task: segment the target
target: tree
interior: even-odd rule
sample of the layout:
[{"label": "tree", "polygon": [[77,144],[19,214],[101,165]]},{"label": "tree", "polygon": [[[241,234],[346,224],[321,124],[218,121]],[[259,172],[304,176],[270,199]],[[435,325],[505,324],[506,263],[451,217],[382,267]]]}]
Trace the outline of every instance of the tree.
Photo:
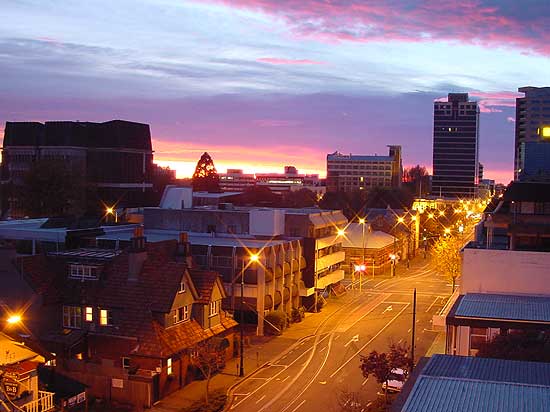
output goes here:
[{"label": "tree", "polygon": [[402,368],[405,372],[403,379],[408,375],[408,371],[411,365],[408,355],[409,350],[406,345],[391,344],[389,348],[389,353],[379,353],[376,351],[372,351],[369,355],[360,357],[360,368],[364,377],[367,378],[372,374],[380,385],[385,383],[385,399],[387,403],[387,386],[389,381],[401,376],[392,374],[393,369]]},{"label": "tree", "polygon": [[430,189],[429,187],[430,183],[429,175],[427,169],[423,166],[417,165],[412,167],[404,169],[403,176],[403,182],[411,188],[415,194],[420,197],[424,194],[429,193]]},{"label": "tree", "polygon": [[289,191],[283,195],[282,204],[283,207],[294,208],[312,207],[316,205],[317,201],[317,197],[314,192],[306,188],[301,189],[296,191]]},{"label": "tree", "polygon": [[205,402],[208,406],[209,400],[209,388],[211,379],[214,374],[224,367],[225,363],[225,349],[217,339],[209,339],[198,343],[191,349],[190,363],[199,370],[206,381],[205,390]]},{"label": "tree", "polygon": [[212,159],[209,154],[207,152],[203,153],[196,166],[192,179],[192,186],[194,191],[204,191],[216,193],[221,192],[219,181],[220,180]]},{"label": "tree", "polygon": [[33,163],[31,167],[23,176],[23,183],[17,187],[22,201],[22,209],[27,216],[34,217],[42,217],[81,216],[86,210],[87,187],[82,174],[75,171],[65,162],[58,160],[40,160]]},{"label": "tree", "polygon": [[434,245],[433,250],[436,265],[439,271],[449,279],[452,283],[452,291],[455,292],[456,279],[459,277],[461,269],[461,260],[460,251],[462,246],[462,242],[459,238],[452,236],[445,236],[439,238]]},{"label": "tree", "polygon": [[252,186],[246,188],[241,194],[237,196],[234,201],[235,205],[250,206],[279,207],[281,203],[281,196],[277,194],[272,192],[268,187],[264,186]]},{"label": "tree", "polygon": [[533,330],[521,330],[497,335],[490,341],[481,345],[476,356],[481,357],[516,360],[527,361],[550,362],[550,333]]}]

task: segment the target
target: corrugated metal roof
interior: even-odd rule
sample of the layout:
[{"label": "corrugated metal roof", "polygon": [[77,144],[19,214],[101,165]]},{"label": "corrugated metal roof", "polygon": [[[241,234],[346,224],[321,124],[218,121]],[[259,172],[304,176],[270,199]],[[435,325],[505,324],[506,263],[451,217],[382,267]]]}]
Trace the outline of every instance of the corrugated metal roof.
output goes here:
[{"label": "corrugated metal roof", "polygon": [[514,320],[535,321],[550,322],[550,297],[507,295],[490,294],[468,293],[461,300],[455,312],[455,316],[460,317],[468,317],[498,319]]},{"label": "corrugated metal roof", "polygon": [[550,363],[506,360],[461,356],[433,355],[420,374],[425,376],[455,378],[470,380],[475,380],[501,382],[534,385],[550,386]]},{"label": "corrugated metal roof", "polygon": [[534,386],[511,383],[474,381],[441,377],[420,376],[403,407],[401,412],[476,412],[480,411],[489,412],[501,412],[505,411],[522,412],[550,412],[550,386]]}]

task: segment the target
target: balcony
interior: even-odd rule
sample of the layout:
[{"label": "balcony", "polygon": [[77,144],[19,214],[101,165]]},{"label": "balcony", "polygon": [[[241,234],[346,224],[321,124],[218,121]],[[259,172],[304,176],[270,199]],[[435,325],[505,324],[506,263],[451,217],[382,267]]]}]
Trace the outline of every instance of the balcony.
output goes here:
[{"label": "balcony", "polygon": [[344,271],[340,269],[338,269],[322,277],[318,278],[317,283],[317,289],[323,289],[330,285],[338,282],[344,279]]},{"label": "balcony", "polygon": [[345,259],[345,251],[340,251],[338,252],[332,253],[328,255],[318,258],[316,262],[316,271],[318,272],[323,270],[333,265],[343,262]]},{"label": "balcony", "polygon": [[54,409],[54,400],[53,402],[54,392],[38,391],[38,399],[24,404],[19,407],[26,412],[43,412],[50,411]]}]

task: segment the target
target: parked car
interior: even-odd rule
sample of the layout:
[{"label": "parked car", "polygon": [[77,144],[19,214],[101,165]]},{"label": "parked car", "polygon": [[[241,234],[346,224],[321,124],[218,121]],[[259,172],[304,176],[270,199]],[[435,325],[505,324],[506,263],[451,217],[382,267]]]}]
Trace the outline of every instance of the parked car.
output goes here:
[{"label": "parked car", "polygon": [[404,384],[405,378],[406,380],[406,375],[404,370],[400,368],[396,368],[391,370],[391,379],[386,382],[382,383],[382,389],[386,391],[386,386],[388,392],[400,392]]}]

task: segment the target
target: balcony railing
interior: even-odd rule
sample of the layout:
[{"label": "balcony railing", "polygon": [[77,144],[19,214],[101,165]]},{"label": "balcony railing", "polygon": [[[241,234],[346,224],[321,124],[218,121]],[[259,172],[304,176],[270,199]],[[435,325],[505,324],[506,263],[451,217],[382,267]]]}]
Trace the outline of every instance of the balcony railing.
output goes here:
[{"label": "balcony railing", "polygon": [[35,400],[22,405],[21,409],[27,412],[43,412],[50,411],[54,409],[54,399],[53,401],[54,392],[38,391],[38,399]]}]

